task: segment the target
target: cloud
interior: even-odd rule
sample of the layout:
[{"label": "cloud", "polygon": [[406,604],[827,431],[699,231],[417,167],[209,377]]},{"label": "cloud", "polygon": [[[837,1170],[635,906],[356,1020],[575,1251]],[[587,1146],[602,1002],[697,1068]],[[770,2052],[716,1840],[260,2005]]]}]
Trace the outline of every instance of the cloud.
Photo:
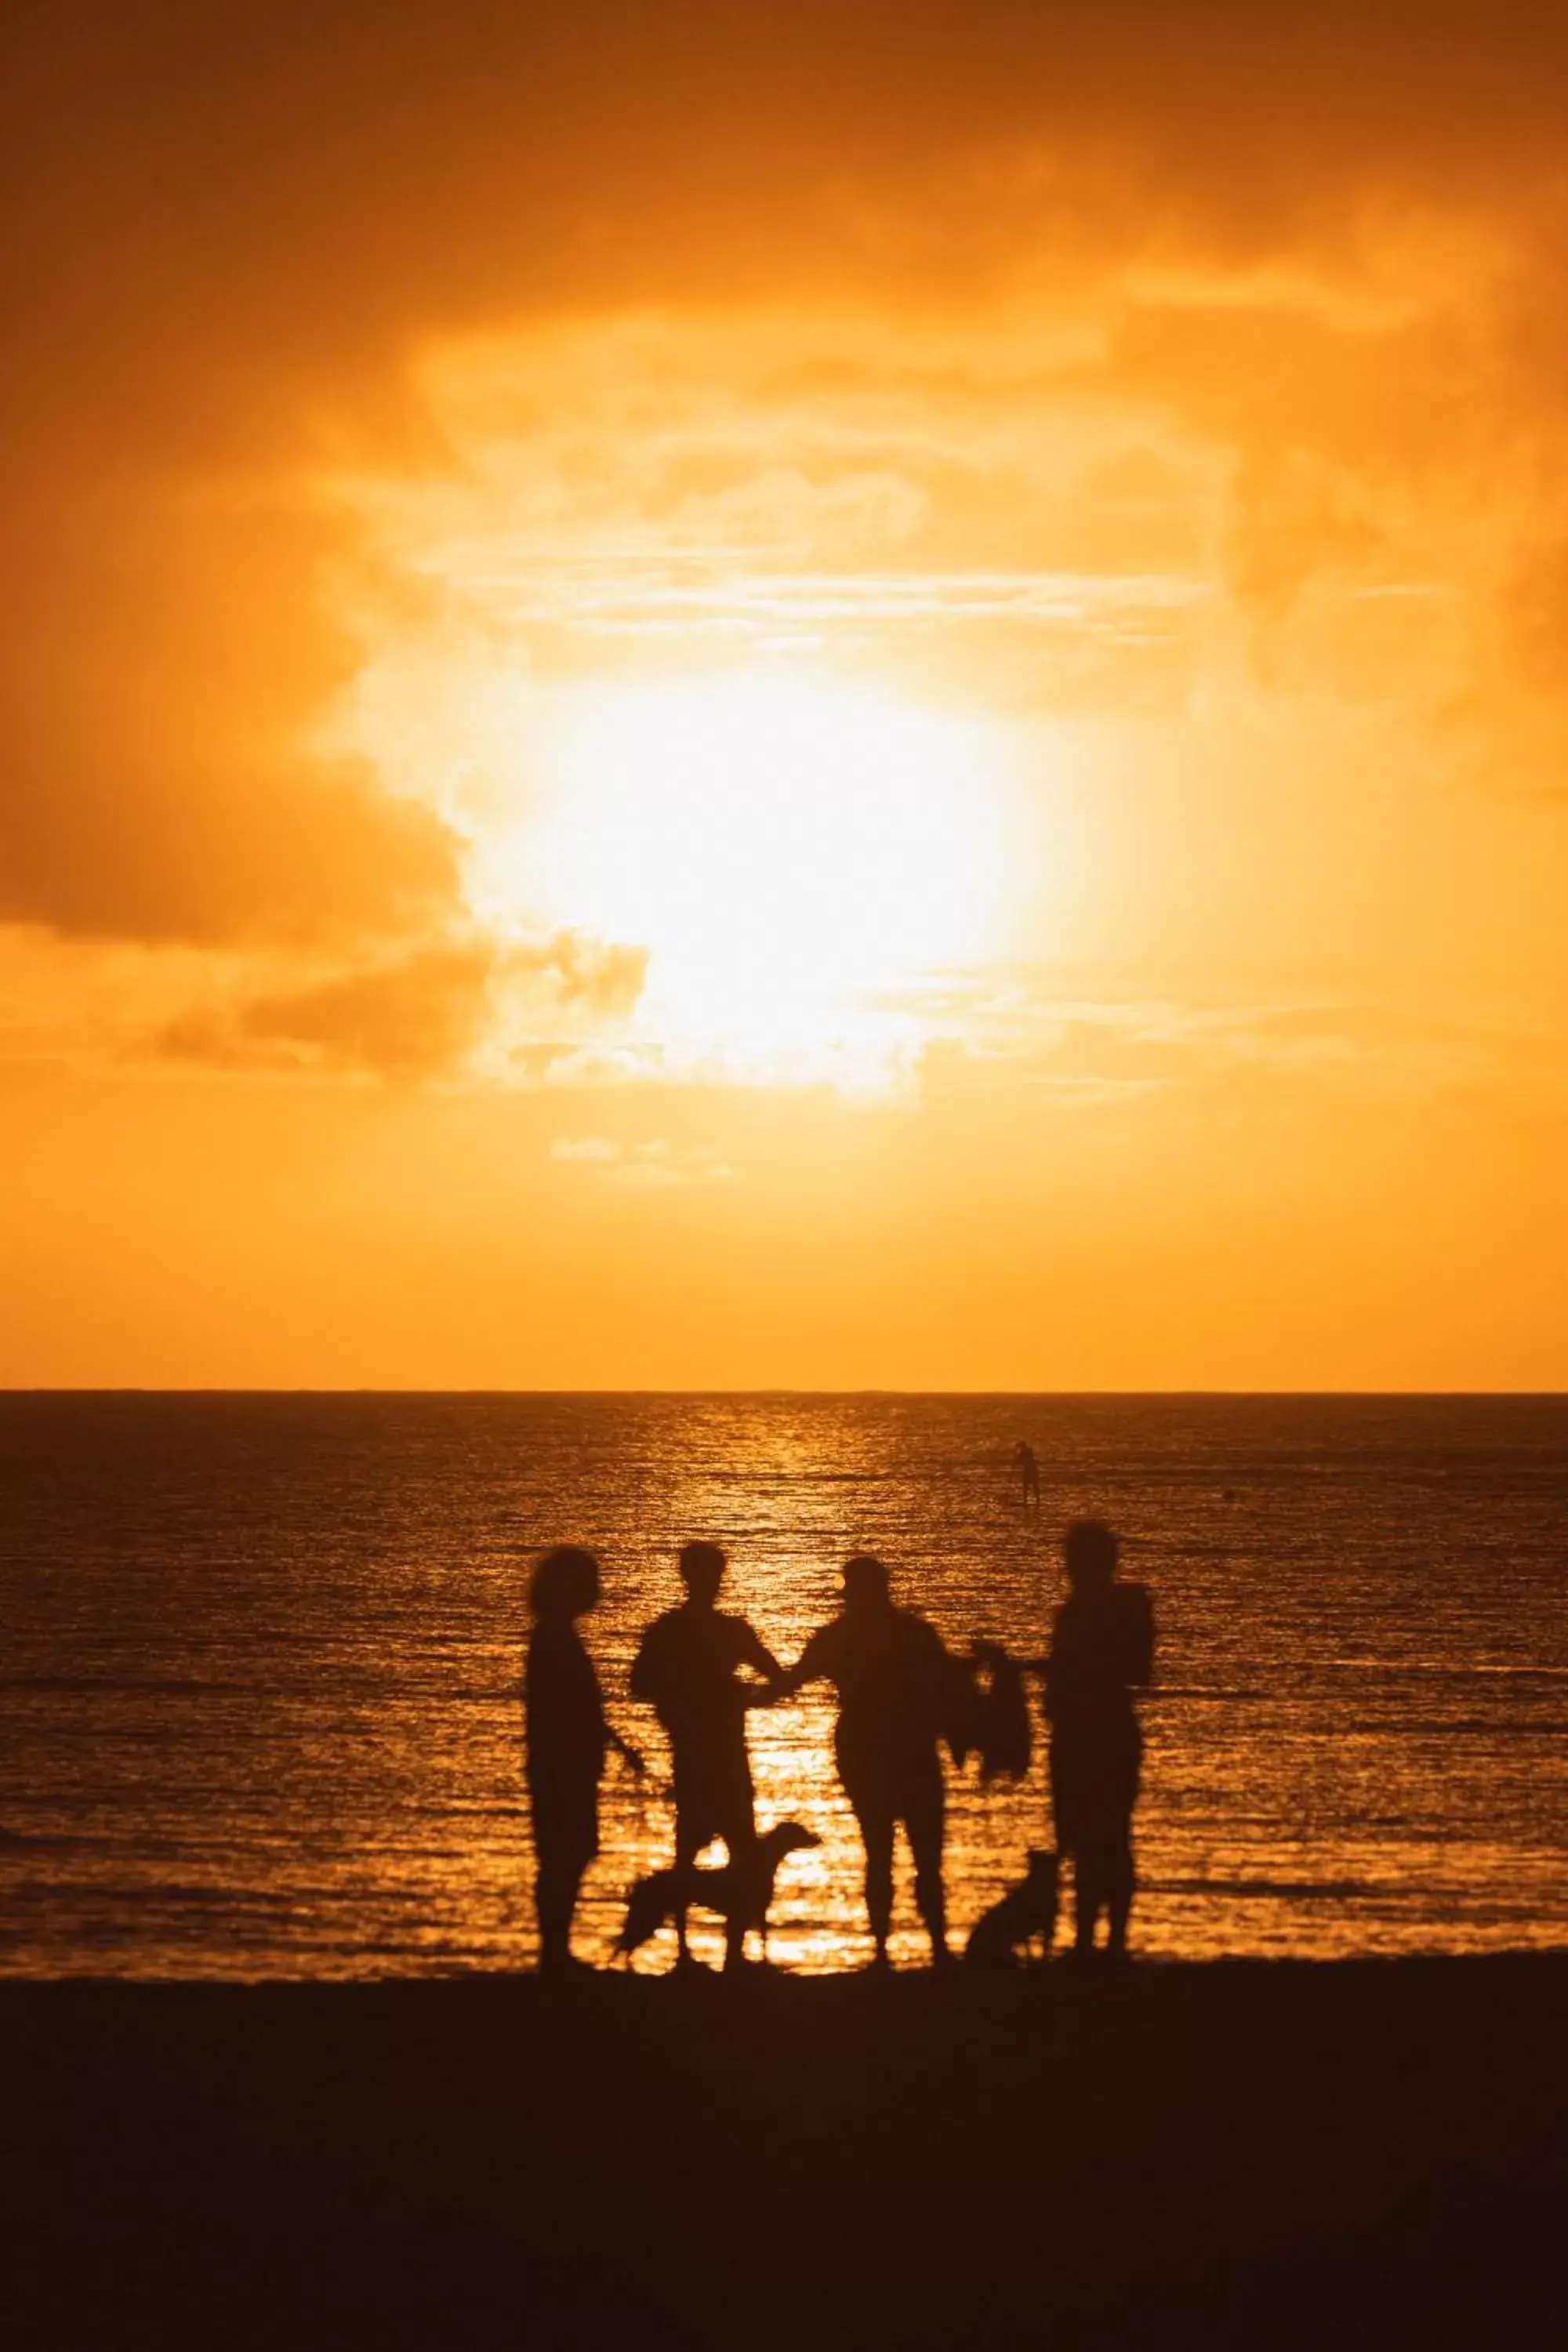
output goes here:
[{"label": "cloud", "polygon": [[408,929],[452,908],[458,880],[456,841],[431,809],[388,797],[364,762],[312,757],[306,740],[325,699],[353,670],[356,650],[322,612],[321,575],[333,540],[279,499],[201,493],[177,482],[128,484],[92,477],[28,481],[7,519],[16,593],[0,655],[0,695],[6,713],[0,783],[0,920],[40,922],[74,936],[220,943],[245,938],[343,939]]},{"label": "cloud", "polygon": [[256,996],[234,1005],[188,1013],[166,1027],[158,1042],[163,1055],[223,1067],[314,1071],[368,1071],[395,1078],[425,1078],[454,1068],[478,1040],[483,1026],[494,958],[487,948],[423,950],[392,964],[349,972],[309,987]]},{"label": "cloud", "polygon": [[[591,1024],[629,1013],[639,992],[646,959],[640,951],[563,934],[542,941],[515,945],[484,938],[419,950],[391,961],[342,971],[303,987],[237,992],[183,1013],[157,1034],[156,1049],[162,1055],[226,1069],[367,1073],[395,1080],[417,1080],[485,1070],[498,1051],[508,1057],[511,1076],[527,1075],[518,1029],[554,1030],[575,1014]],[[543,1069],[570,1045],[547,1037],[542,1041]],[[506,1035],[500,1048],[492,1043],[498,1026]]]},{"label": "cloud", "polygon": [[[362,624],[374,660],[391,645],[405,679],[447,666],[501,645],[533,679],[709,667],[742,657],[806,651],[851,669],[894,666],[989,705],[1169,706],[1184,696],[1212,582],[1203,572],[1215,502],[1213,458],[1179,444],[1143,394],[1131,406],[1078,342],[1036,315],[910,320],[869,305],[807,318],[784,304],[734,314],[577,319],[447,343],[422,372],[426,398],[459,467],[342,478],[339,494],[362,520],[367,549]],[[377,758],[403,762],[384,724],[374,739]]]},{"label": "cloud", "polygon": [[1565,1062],[1562,1024],[1547,1012],[1518,1004],[1474,1005],[1460,1013],[1420,1002],[1325,997],[1298,1001],[1074,998],[1054,994],[1046,981],[1019,976],[1005,990],[986,982],[952,989],[948,1009],[952,1030],[926,1050],[922,1080],[931,1097],[1026,1087],[1057,1096],[1064,1105],[1091,1105],[1153,1093],[1256,1103],[1270,1093],[1321,1102],[1329,1092],[1394,1101],[1466,1096],[1501,1080],[1524,1100],[1563,1096]]},{"label": "cloud", "polygon": [[507,950],[501,962],[506,976],[515,981],[534,977],[546,983],[552,1000],[567,1005],[581,1005],[592,1013],[607,1016],[630,1013],[645,982],[648,955],[642,948],[599,941],[575,932],[564,932],[533,945],[513,945]]},{"label": "cloud", "polygon": [[621,1147],[605,1138],[591,1136],[574,1139],[556,1139],[550,1147],[550,1157],[558,1161],[593,1166],[611,1166],[620,1161]]},{"label": "cloud", "polygon": [[[1127,697],[1165,709],[1193,695],[1216,503],[1228,591],[1269,631],[1277,677],[1289,674],[1289,628],[1373,696],[1406,673],[1406,638],[1369,657],[1362,619],[1311,597],[1464,584],[1463,646],[1508,635],[1518,535],[1558,536],[1568,511],[1560,402],[1562,230],[1554,208],[1568,22],[1538,6],[1137,1],[1119,9],[921,0],[740,11],[713,0],[584,0],[575,8],[405,10],[252,0],[219,12],[66,4],[28,13],[10,45],[4,131],[13,174],[0,555],[11,590],[0,757],[0,918],[82,937],[338,953],[370,973],[308,1016],[335,1034],[363,1022],[462,919],[463,840],[431,803],[310,746],[359,656],[336,591],[366,558],[364,514],[321,487],[378,478],[461,486],[474,458],[428,398],[432,353],[557,329],[612,343],[635,406],[616,415],[627,472],[606,472],[608,441],[515,375],[495,384],[486,437],[554,454],[536,479],[569,501],[529,516],[561,591],[596,516],[603,563],[632,521],[729,557],[749,533],[803,573],[770,605],[767,572],[710,622],[781,635],[895,631],[932,674],[1007,640],[989,683],[1079,708]],[[763,350],[768,382],[744,382],[690,323],[752,309],[784,322],[797,351]],[[836,311],[880,318],[886,358],[875,366],[813,328]],[[1122,582],[1121,593],[1047,612],[1037,583],[1068,572]],[[605,572],[591,587],[592,629],[650,631],[648,602],[612,609]],[[758,415],[817,420],[781,460],[747,444]],[[1521,742],[1517,762],[1555,790],[1563,750],[1555,733]],[[1490,680],[1447,665],[1447,638],[1426,667],[1489,711]],[[1001,580],[997,608],[962,612],[961,573]],[[1069,447],[1089,493],[1063,497],[1050,449]],[[1002,364],[1026,317],[1042,343],[1021,373]],[[851,548],[861,581],[833,595],[829,547]],[[1527,638],[1552,598],[1525,590],[1518,621]],[[1092,423],[1110,390],[1121,404],[1113,435]]]},{"label": "cloud", "polygon": [[552,1160],[585,1169],[600,1181],[619,1191],[658,1192],[733,1181],[733,1169],[708,1146],[677,1146],[661,1138],[626,1142],[596,1136],[558,1139],[549,1147]]},{"label": "cloud", "polygon": [[1276,709],[1279,720],[1363,712],[1400,719],[1434,780],[1467,758],[1470,774],[1555,776],[1561,753],[1524,709],[1547,692],[1544,663],[1516,663],[1505,648],[1531,618],[1515,581],[1520,541],[1568,528],[1568,434],[1542,391],[1527,403],[1499,357],[1517,287],[1487,241],[1428,217],[1368,223],[1341,270],[1160,272],[1125,257],[1072,293],[1068,326],[1036,289],[994,308],[902,313],[891,289],[855,305],[596,314],[448,339],[427,356],[420,382],[458,466],[342,480],[383,578],[372,643],[409,642],[406,588],[440,583],[439,627],[511,646],[539,679],[720,667],[737,658],[801,656],[1009,713],[1115,719]]}]

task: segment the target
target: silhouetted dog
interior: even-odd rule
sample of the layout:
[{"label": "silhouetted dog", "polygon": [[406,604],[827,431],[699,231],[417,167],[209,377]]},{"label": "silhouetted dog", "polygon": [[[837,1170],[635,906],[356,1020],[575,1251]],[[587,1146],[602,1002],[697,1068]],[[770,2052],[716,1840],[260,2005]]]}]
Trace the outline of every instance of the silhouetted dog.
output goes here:
[{"label": "silhouetted dog", "polygon": [[760,1933],[766,1958],[767,1924],[778,1869],[787,1853],[820,1845],[820,1837],[797,1822],[784,1822],[762,1835],[752,1849],[717,1867],[671,1866],[637,1880],[629,1895],[626,1916],[615,1948],[616,1957],[629,1956],[647,1943],[682,1905],[693,1905],[716,1913],[726,1921],[726,1969],[743,1960],[746,1932],[752,1927]]},{"label": "silhouetted dog", "polygon": [[1043,1939],[1046,1956],[1049,1956],[1058,1915],[1059,1861],[1055,1851],[1031,1850],[1026,1875],[979,1919],[967,1940],[964,1961],[976,1966],[1013,1966],[1020,1945],[1027,1948],[1037,1935]]}]

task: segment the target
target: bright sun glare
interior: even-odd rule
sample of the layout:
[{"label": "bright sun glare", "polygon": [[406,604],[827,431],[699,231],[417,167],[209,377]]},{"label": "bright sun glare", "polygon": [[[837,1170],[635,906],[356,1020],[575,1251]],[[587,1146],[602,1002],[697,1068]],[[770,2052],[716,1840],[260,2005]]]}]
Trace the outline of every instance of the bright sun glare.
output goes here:
[{"label": "bright sun glare", "polygon": [[979,958],[991,936],[1002,868],[997,782],[980,728],[882,695],[784,675],[744,673],[696,681],[586,690],[570,709],[549,753],[552,805],[544,823],[490,864],[489,887],[545,901],[556,919],[607,940],[647,947],[650,964],[637,1023],[679,1063],[710,1064],[730,1075],[879,1079],[920,1034],[909,992],[925,974]]}]

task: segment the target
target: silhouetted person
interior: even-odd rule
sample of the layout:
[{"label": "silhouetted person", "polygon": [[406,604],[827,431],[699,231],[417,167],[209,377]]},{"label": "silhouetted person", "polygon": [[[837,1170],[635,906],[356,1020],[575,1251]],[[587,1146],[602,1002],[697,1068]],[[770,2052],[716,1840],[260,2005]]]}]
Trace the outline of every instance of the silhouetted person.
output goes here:
[{"label": "silhouetted person", "polygon": [[606,1748],[616,1748],[640,1774],[643,1760],[612,1728],[605,1717],[595,1668],[580,1638],[575,1620],[596,1606],[600,1595],[599,1566],[591,1552],[574,1547],[559,1547],[544,1553],[534,1567],[528,1597],[535,1622],[527,1645],[524,1673],[526,1770],[536,1856],[536,1895],[542,1969],[557,1969],[571,1965],[570,1931],[581,1880],[598,1850],[598,1789]]},{"label": "silhouetted person", "polygon": [[1023,1504],[1026,1510],[1032,1505],[1037,1508],[1040,1502],[1040,1482],[1037,1460],[1033,1448],[1026,1441],[1020,1440],[1015,1449],[1015,1457],[1019,1475]]},{"label": "silhouetted person", "polygon": [[[745,1717],[748,1707],[770,1703],[783,1679],[780,1664],[744,1618],[721,1613],[716,1605],[727,1564],[723,1550],[710,1542],[692,1542],[681,1550],[678,1567],[688,1595],[684,1602],[661,1615],[647,1631],[631,1672],[632,1696],[652,1705],[670,1741],[676,1814],[676,1868],[684,1871],[713,1837],[722,1837],[731,1861],[738,1861],[755,1842],[754,1793],[746,1741]],[[685,1905],[675,1913],[680,1955],[688,1958]],[[742,1679],[744,1669],[759,1680]]]},{"label": "silhouetted person", "polygon": [[840,1778],[856,1815],[864,1845],[866,1902],[879,1965],[886,1963],[891,1912],[893,1846],[898,1823],[905,1827],[914,1863],[916,1900],[938,1965],[949,1960],[942,1870],[944,1787],[938,1742],[949,1724],[956,1669],[934,1627],[918,1614],[894,1606],[884,1564],[863,1554],[849,1559],[843,1572],[844,1608],[837,1617],[813,1634],[786,1681],[790,1690],[824,1676],[837,1686],[840,1709],[834,1744]]},{"label": "silhouetted person", "polygon": [[1058,1846],[1073,1864],[1076,1949],[1092,1951],[1100,1912],[1109,1916],[1108,1949],[1122,1954],[1135,1885],[1131,1822],[1139,1790],[1142,1742],[1131,1695],[1151,1679],[1154,1637],[1152,1602],[1145,1587],[1116,1581],[1119,1545],[1113,1531],[1098,1521],[1081,1521],[1068,1528],[1064,1553],[1070,1596],[1056,1613],[1050,1654],[1045,1664],[1047,1711],[1051,1725],[1050,1775]]}]

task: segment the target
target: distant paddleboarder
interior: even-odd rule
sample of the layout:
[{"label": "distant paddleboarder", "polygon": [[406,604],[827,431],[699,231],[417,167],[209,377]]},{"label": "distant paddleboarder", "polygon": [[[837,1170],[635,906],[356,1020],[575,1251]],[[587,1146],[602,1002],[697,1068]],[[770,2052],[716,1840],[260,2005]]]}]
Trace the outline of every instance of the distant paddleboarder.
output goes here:
[{"label": "distant paddleboarder", "polygon": [[1015,1459],[1020,1482],[1022,1499],[1025,1509],[1039,1507],[1041,1496],[1038,1464],[1033,1447],[1026,1441],[1020,1440],[1015,1449]]}]

